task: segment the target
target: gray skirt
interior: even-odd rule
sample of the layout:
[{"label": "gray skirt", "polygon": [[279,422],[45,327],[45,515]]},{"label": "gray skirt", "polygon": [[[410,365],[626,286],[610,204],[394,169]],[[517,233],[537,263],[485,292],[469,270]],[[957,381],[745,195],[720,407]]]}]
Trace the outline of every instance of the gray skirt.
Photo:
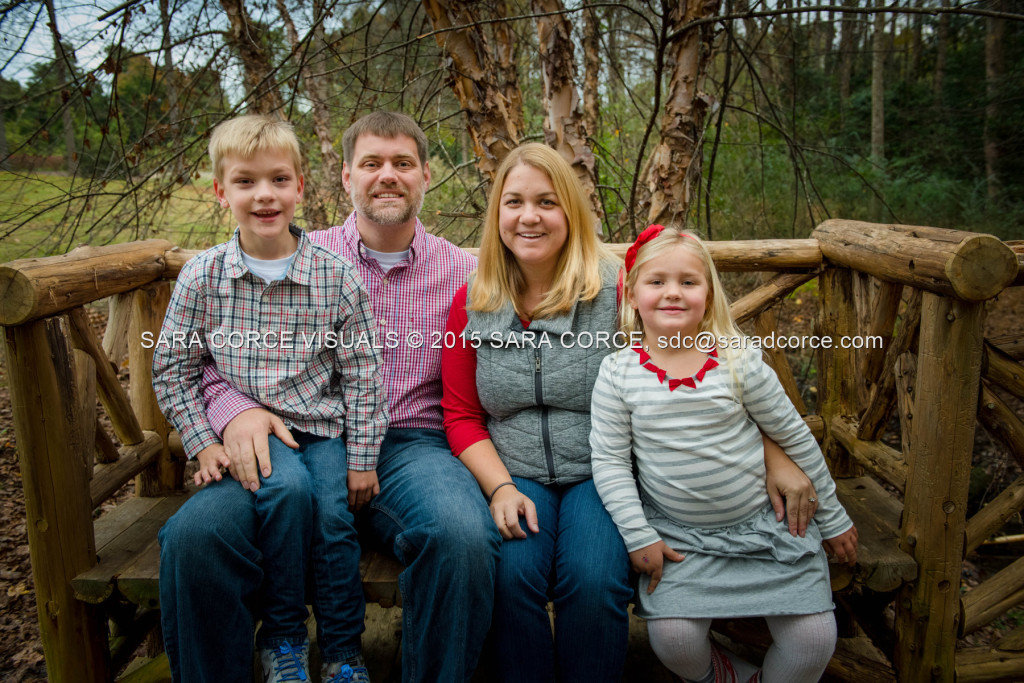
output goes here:
[{"label": "gray skirt", "polygon": [[680,563],[665,562],[661,581],[652,594],[647,594],[650,577],[641,574],[636,614],[646,619],[669,618],[732,618],[758,616],[813,614],[833,609],[828,566],[819,530],[812,520],[804,538],[790,536],[786,522],[777,522],[771,506],[730,527],[707,529],[684,526],[663,516],[649,505],[643,505],[648,521],[669,546],[686,556]]}]

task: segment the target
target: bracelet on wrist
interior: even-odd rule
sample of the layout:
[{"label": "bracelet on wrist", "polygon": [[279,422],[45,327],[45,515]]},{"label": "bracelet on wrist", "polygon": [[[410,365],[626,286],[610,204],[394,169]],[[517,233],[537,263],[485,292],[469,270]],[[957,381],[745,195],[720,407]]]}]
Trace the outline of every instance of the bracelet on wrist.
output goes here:
[{"label": "bracelet on wrist", "polygon": [[493,489],[488,497],[488,504],[493,500],[493,497],[500,488],[507,486],[512,486],[517,488],[515,482],[511,481],[507,481],[498,485]]}]

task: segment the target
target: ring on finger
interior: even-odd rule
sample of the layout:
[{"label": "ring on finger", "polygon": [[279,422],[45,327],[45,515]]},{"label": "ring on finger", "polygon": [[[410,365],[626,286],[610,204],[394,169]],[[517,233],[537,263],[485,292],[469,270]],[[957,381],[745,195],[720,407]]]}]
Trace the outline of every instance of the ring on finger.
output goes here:
[{"label": "ring on finger", "polygon": [[814,497],[810,497],[806,500],[811,503],[816,503],[817,501],[818,500]]}]

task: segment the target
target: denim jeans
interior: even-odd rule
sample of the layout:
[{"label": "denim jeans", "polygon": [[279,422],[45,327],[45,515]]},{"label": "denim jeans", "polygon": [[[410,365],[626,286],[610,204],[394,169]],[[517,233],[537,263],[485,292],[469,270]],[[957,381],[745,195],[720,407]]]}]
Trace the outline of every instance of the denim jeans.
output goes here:
[{"label": "denim jeans", "polygon": [[[525,478],[513,477],[518,489],[536,504],[540,533],[527,532],[528,538],[507,540],[502,543],[497,576],[492,640],[497,678],[502,681],[541,683],[552,681],[575,682],[621,681],[628,639],[628,603],[634,593],[629,580],[629,559],[620,534],[602,504],[591,479],[567,486],[546,486]],[[554,640],[546,607],[550,597],[556,610]]]},{"label": "denim jeans", "polygon": [[458,683],[471,680],[490,623],[493,603],[495,566],[501,539],[475,478],[450,451],[444,432],[430,429],[389,429],[383,443],[377,469],[382,492],[371,501],[370,523],[377,537],[407,566],[398,579],[403,601],[402,681]]},{"label": "denim jeans", "polygon": [[[384,440],[377,469],[382,491],[371,503],[370,522],[380,538],[407,567],[398,578],[403,600],[403,681],[468,681],[476,665],[492,611],[495,567],[500,539],[475,479],[449,451],[443,432],[427,429],[391,429]],[[165,525],[160,534],[161,549],[160,588],[164,642],[175,682],[250,682],[254,625],[261,612],[261,587],[274,559],[261,554],[258,543],[259,520],[253,495],[230,479],[200,489]]]}]

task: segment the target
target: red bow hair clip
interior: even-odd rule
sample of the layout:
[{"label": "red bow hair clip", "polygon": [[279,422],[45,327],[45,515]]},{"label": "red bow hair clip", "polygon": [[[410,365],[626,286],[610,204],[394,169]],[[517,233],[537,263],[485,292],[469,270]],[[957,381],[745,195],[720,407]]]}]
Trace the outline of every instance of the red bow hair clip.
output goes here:
[{"label": "red bow hair clip", "polygon": [[665,229],[665,226],[658,224],[652,224],[642,231],[633,244],[627,250],[624,261],[626,273],[630,272],[634,265],[639,251],[642,246],[656,237]]}]

